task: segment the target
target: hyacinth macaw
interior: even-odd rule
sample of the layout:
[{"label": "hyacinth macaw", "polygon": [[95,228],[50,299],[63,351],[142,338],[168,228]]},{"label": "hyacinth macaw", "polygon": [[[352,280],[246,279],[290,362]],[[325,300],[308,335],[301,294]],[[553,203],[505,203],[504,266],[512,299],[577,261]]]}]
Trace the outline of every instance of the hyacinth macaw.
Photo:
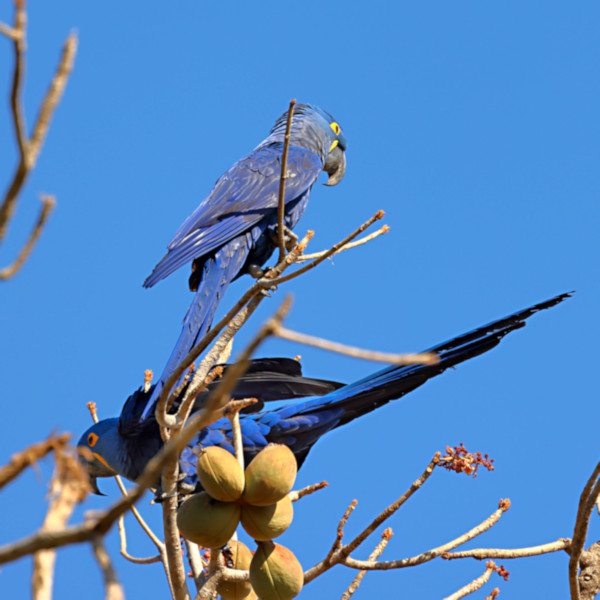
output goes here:
[{"label": "hyacinth macaw", "polygon": [[[246,464],[268,443],[286,444],[294,452],[299,467],[316,441],[330,431],[401,397],[447,369],[486,352],[496,346],[507,334],[524,326],[527,319],[537,312],[555,306],[572,295],[567,292],[440,344],[427,350],[439,354],[439,363],[431,365],[390,366],[348,385],[302,377],[299,364],[289,359],[264,359],[255,361],[232,394],[233,398],[255,397],[259,399],[258,407],[242,414],[240,418]],[[139,476],[148,462],[163,446],[155,416],[139,420],[150,392],[139,390],[128,398],[119,417],[103,420],[89,428],[77,443],[90,451],[84,459],[93,488],[98,492],[96,478],[119,474],[131,480]],[[230,420],[222,418],[199,432],[193,441],[183,452],[180,459],[180,468],[187,484],[196,485],[195,463],[198,449],[216,444],[233,453]],[[272,410],[264,410],[265,402],[286,399],[303,399]],[[203,406],[206,396],[197,399],[195,408]]]},{"label": "hyacinth macaw", "polygon": [[[218,179],[210,193],[181,226],[169,244],[167,254],[161,259],[143,285],[148,289],[186,263],[193,262],[189,285],[196,295],[184,319],[182,331],[145,411],[147,416],[165,381],[197,342],[210,328],[216,309],[230,282],[246,272],[261,275],[260,267],[268,260],[276,247],[277,212],[283,148],[288,112],[277,120],[268,137],[249,154],[238,161]],[[285,226],[289,231],[295,226],[305,210],[311,188],[323,170],[330,175],[325,185],[336,185],[344,177],[346,140],[339,125],[329,113],[315,106],[300,103],[294,109],[287,162],[285,192]]]}]

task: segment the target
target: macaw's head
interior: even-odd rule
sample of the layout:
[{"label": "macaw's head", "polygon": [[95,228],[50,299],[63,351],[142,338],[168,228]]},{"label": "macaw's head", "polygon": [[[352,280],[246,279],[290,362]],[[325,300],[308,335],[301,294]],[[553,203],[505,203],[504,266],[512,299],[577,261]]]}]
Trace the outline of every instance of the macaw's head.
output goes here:
[{"label": "macaw's head", "polygon": [[[317,106],[306,104],[297,104],[294,109],[290,138],[290,145],[306,148],[316,153],[321,159],[323,163],[323,170],[328,173],[329,178],[325,185],[332,186],[340,182],[344,175],[346,167],[345,153],[347,146],[346,139],[339,124],[332,115]],[[287,110],[277,121],[271,131],[270,139],[283,142],[285,134],[288,114]]]},{"label": "macaw's head", "polygon": [[120,473],[119,464],[120,447],[123,443],[118,431],[118,418],[112,418],[100,421],[88,429],[81,437],[77,445],[80,450],[80,459],[88,473],[91,487],[95,494],[102,495],[97,485],[96,477],[109,477]]}]

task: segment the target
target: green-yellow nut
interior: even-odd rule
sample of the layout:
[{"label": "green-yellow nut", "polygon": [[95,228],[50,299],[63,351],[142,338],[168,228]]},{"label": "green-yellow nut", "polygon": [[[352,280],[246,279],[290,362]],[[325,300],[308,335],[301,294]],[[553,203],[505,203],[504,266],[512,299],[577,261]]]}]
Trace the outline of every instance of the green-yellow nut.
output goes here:
[{"label": "green-yellow nut", "polygon": [[263,506],[243,505],[241,511],[241,523],[246,532],[257,541],[265,541],[270,540],[279,536],[288,528],[292,521],[293,517],[293,505],[288,495],[273,505]]},{"label": "green-yellow nut", "polygon": [[261,600],[291,600],[297,596],[303,587],[303,571],[302,567],[292,552],[283,546],[272,542],[258,542],[258,547],[252,559],[249,570],[250,574],[250,581],[254,590]]},{"label": "green-yellow nut", "polygon": [[177,525],[183,537],[206,548],[219,548],[228,542],[233,535],[239,523],[240,515],[240,506],[235,503],[228,503],[215,500],[205,492],[191,495],[179,508],[177,514]]},{"label": "green-yellow nut", "polygon": [[245,470],[245,487],[242,499],[248,504],[259,506],[266,506],[276,503],[289,493],[294,483],[297,472],[297,464],[294,454],[287,446],[278,444],[269,444],[255,456]]},{"label": "green-yellow nut", "polygon": [[236,502],[243,493],[245,482],[243,470],[235,457],[228,451],[217,446],[210,446],[201,450],[197,463],[197,472],[199,481],[203,489],[215,499],[225,502]]},{"label": "green-yellow nut", "polygon": [[[234,540],[230,540],[228,545],[231,552],[226,554],[226,566],[235,569],[244,570],[248,570],[252,559],[252,554],[246,545],[241,542]],[[229,582],[223,581],[217,587],[217,591],[223,600],[241,600],[248,597],[253,590],[249,581],[243,582]]]}]

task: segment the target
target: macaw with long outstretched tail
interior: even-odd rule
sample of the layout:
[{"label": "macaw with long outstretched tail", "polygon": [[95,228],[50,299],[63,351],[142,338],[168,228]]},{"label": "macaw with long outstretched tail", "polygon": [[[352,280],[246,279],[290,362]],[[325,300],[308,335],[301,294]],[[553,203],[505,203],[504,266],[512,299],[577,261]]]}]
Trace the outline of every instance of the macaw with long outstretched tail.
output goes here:
[{"label": "macaw with long outstretched tail", "polygon": [[[439,356],[439,363],[428,365],[390,366],[348,385],[335,382],[302,377],[299,363],[289,359],[257,359],[232,393],[232,398],[258,397],[259,404],[240,416],[244,452],[246,464],[268,443],[286,444],[292,450],[300,467],[313,446],[323,435],[408,393],[449,368],[486,352],[494,347],[508,334],[524,326],[527,319],[537,312],[557,305],[572,294],[565,293],[464,334],[428,349]],[[98,493],[96,478],[119,474],[133,481],[140,475],[148,462],[161,448],[163,443],[153,414],[148,418],[139,420],[150,392],[138,390],[128,398],[119,417],[103,420],[89,428],[77,443],[90,452],[82,452],[93,489]],[[198,449],[216,444],[233,453],[231,426],[229,419],[221,418],[198,433],[193,442],[181,453],[180,466],[186,483],[193,486],[197,484],[195,465]],[[285,399],[303,399],[272,410],[264,410],[266,401]],[[196,399],[196,411],[204,405],[207,396],[203,395]]]},{"label": "macaw with long outstretched tail", "polygon": [[[210,328],[216,309],[230,282],[246,272],[259,276],[263,273],[260,268],[270,257],[276,247],[277,231],[277,215],[282,156],[288,113],[286,112],[277,120],[268,137],[249,154],[238,161],[218,179],[210,193],[180,227],[168,246],[168,251],[142,285],[148,289],[186,263],[193,262],[189,285],[196,295],[185,317],[181,334],[146,407],[146,414],[150,411],[165,381],[197,342]],[[315,106],[300,104],[295,107],[291,128],[285,180],[285,212],[284,225],[288,234],[305,211],[310,191],[322,170],[330,176],[325,185],[334,186],[342,180],[346,166],[345,154],[346,140],[339,125],[329,113]]]}]

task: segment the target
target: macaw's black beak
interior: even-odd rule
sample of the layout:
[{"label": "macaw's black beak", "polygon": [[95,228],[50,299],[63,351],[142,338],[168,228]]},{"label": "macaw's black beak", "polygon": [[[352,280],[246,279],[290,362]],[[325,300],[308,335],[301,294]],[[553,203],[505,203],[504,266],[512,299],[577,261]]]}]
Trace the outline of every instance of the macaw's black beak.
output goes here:
[{"label": "macaw's black beak", "polygon": [[89,475],[89,484],[93,493],[100,496],[106,496],[99,489],[97,483],[97,479],[95,476]]},{"label": "macaw's black beak", "polygon": [[332,186],[336,185],[343,179],[346,169],[346,163],[345,152],[337,144],[329,153],[326,158],[323,170],[327,172],[329,176],[328,181],[323,185]]}]

